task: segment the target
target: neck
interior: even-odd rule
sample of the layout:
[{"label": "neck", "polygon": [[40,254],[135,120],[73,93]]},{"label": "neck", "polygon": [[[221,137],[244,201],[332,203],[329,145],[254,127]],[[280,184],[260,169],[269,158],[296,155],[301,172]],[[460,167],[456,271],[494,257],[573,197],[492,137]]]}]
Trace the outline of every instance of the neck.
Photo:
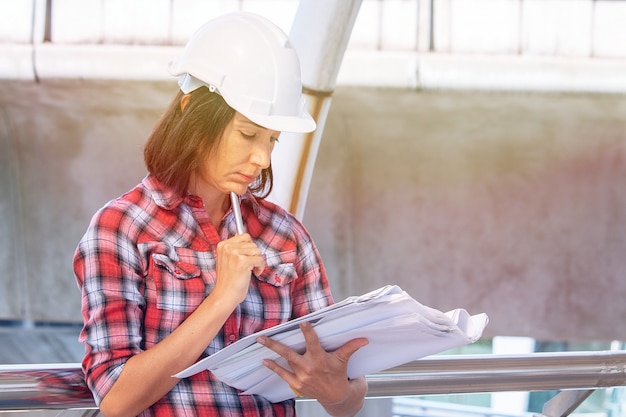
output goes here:
[{"label": "neck", "polygon": [[201,198],[204,204],[204,207],[216,229],[218,228],[225,214],[231,206],[229,193],[223,193],[209,187],[203,187],[196,181],[192,178],[189,189],[191,193]]}]

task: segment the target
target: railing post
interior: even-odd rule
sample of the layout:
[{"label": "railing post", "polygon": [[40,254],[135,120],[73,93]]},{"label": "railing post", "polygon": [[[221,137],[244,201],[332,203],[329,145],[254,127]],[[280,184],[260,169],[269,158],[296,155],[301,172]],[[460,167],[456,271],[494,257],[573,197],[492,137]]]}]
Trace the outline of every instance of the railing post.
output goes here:
[{"label": "railing post", "polygon": [[565,417],[570,415],[573,411],[577,409],[580,404],[592,394],[595,390],[571,390],[567,391],[562,391],[543,405],[542,414],[535,414],[534,417]]}]

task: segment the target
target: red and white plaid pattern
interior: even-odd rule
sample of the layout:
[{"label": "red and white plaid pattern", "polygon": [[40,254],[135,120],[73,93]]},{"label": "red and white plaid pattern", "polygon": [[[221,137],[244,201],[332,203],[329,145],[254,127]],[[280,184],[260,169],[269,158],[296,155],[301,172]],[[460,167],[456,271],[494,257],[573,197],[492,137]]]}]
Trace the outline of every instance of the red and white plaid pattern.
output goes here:
[{"label": "red and white plaid pattern", "polygon": [[[215,283],[215,251],[217,243],[235,234],[236,226],[233,214],[229,210],[217,231],[203,208],[202,200],[192,194],[182,199],[149,175],[140,184],[126,194],[108,203],[95,214],[75,253],[74,269],[82,295],[82,312],[85,323],[80,339],[87,346],[83,365],[87,382],[98,404],[119,376],[125,362],[132,356],[157,344],[173,331],[202,301],[211,291]],[[325,271],[318,252],[310,236],[301,223],[286,211],[269,202],[257,199],[250,192],[242,197],[242,213],[247,231],[265,254],[268,266],[260,277],[252,279],[247,298],[233,313],[205,351],[205,355],[210,355],[242,337],[322,308],[332,303]],[[206,371],[183,380],[142,416],[290,416],[294,414],[294,400],[273,404],[260,397],[240,395],[238,391],[220,382],[210,372]]]}]

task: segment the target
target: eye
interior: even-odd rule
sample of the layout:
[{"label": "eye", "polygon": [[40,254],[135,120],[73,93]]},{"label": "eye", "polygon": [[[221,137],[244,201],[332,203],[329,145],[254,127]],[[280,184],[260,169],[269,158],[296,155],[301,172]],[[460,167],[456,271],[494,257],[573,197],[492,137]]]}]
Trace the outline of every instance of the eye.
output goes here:
[{"label": "eye", "polygon": [[279,142],[279,138],[277,137],[271,137],[271,140],[272,144],[278,143]]},{"label": "eye", "polygon": [[240,131],[241,135],[246,139],[254,139],[256,137],[256,133],[250,133],[248,132]]}]

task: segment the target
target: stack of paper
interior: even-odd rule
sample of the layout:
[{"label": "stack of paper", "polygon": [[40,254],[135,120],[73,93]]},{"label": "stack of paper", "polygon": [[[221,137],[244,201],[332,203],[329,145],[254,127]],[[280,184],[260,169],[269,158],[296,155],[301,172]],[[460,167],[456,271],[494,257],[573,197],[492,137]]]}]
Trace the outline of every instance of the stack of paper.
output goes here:
[{"label": "stack of paper", "polygon": [[444,313],[419,303],[395,285],[389,285],[359,297],[351,297],[313,313],[246,337],[193,365],[175,376],[183,378],[208,369],[225,383],[241,390],[246,394],[259,394],[274,402],[294,397],[294,393],[284,381],[261,363],[264,358],[275,360],[283,367],[288,368],[286,361],[274,352],[255,342],[258,336],[265,335],[290,346],[300,353],[305,352],[305,340],[297,324],[306,321],[311,322],[324,348],[328,351],[335,350],[351,339],[365,337],[370,343],[353,354],[348,364],[348,377],[353,378],[391,368],[439,352],[474,342],[480,338],[489,318],[484,313],[470,316],[463,308]]}]

